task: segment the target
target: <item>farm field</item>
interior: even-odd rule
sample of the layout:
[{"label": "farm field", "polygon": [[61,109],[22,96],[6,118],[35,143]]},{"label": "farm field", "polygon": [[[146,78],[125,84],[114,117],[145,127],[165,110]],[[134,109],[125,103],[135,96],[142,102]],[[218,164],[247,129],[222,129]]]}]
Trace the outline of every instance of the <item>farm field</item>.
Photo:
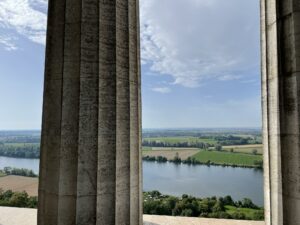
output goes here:
[{"label": "farm field", "polygon": [[[160,150],[149,150],[143,151],[143,156],[148,156],[152,157],[152,156],[156,157],[161,156],[165,157],[169,160],[173,160],[177,153],[179,158],[180,157],[182,160],[186,160],[189,157],[191,157],[199,152],[199,150],[195,148],[193,149],[194,148],[188,149],[190,148],[184,149],[178,149],[174,150],[171,148],[156,148]],[[164,149],[166,150],[163,150]]]},{"label": "farm field", "polygon": [[254,144],[252,145],[236,145],[228,146],[224,146],[221,148],[225,151],[230,151],[232,148],[234,152],[245,153],[252,154],[254,149],[257,150],[257,154],[263,154],[262,144]]},{"label": "farm field", "polygon": [[16,192],[20,192],[25,191],[31,196],[37,196],[38,194],[38,178],[34,178],[21,176],[15,176],[12,175],[8,176],[0,177],[0,189],[7,190],[11,190]]},{"label": "farm field", "polygon": [[40,145],[40,143],[5,143],[2,145],[10,147],[16,147],[14,148],[21,147],[32,147],[30,146],[35,147],[39,147]]},{"label": "farm field", "polygon": [[[143,147],[143,156],[156,157],[161,156],[166,158],[169,160],[173,160],[177,154],[181,160],[185,160],[189,157],[193,158],[202,163],[206,163],[209,161],[216,164],[236,165],[243,166],[254,166],[257,161],[262,161],[262,144],[256,145],[246,145],[224,146],[222,147],[222,151],[216,151],[212,147],[211,150],[204,150],[197,148],[191,148],[169,147]],[[253,154],[253,149],[257,149],[257,154]],[[233,152],[230,150],[233,149]]]},{"label": "farm field", "polygon": [[144,151],[174,151],[189,150],[200,150],[199,148],[187,147],[153,147],[143,146],[142,149]]},{"label": "farm field", "polygon": [[194,155],[193,158],[201,162],[205,163],[208,161],[213,162],[219,164],[228,164],[233,165],[231,164],[247,166],[251,166],[255,165],[255,161],[259,161],[263,159],[261,155],[256,155],[241,153],[235,153],[220,151],[222,152],[216,151],[200,151]]},{"label": "farm field", "polygon": [[201,143],[216,144],[216,140],[207,138],[196,137],[190,136],[176,136],[174,137],[153,137],[143,138],[143,140],[150,141],[162,142],[170,144],[173,144],[187,142],[192,144],[193,143]]}]

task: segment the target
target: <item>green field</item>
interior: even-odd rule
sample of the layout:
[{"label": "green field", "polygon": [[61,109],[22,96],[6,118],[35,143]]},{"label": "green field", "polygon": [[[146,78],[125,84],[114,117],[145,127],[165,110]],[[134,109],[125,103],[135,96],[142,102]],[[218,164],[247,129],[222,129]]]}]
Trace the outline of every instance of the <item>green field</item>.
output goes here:
[{"label": "green field", "polygon": [[40,146],[40,143],[4,143],[4,146],[19,147],[26,147],[24,146],[29,147],[27,146],[31,147],[29,146],[38,147]]},{"label": "green field", "polygon": [[144,138],[144,140],[151,141],[162,142],[172,144],[187,142],[190,143],[201,143],[216,144],[216,140],[212,139],[204,138],[195,137],[191,136],[178,136],[174,137],[158,137]]},{"label": "green field", "polygon": [[151,151],[152,149],[152,147],[144,146],[142,146],[142,151]]},{"label": "green field", "polygon": [[195,158],[198,161],[205,163],[208,161],[218,164],[224,164],[231,165],[236,164],[234,165],[250,166],[254,166],[256,161],[262,160],[262,156],[260,155],[256,155],[240,153],[235,153],[227,152],[221,151],[223,152],[215,151],[200,151],[191,158]]},{"label": "green field", "polygon": [[258,220],[258,215],[263,215],[264,210],[263,209],[259,209],[243,208],[239,208],[232,206],[226,205],[225,208],[226,213],[232,215],[237,212],[242,213],[247,217],[245,218],[250,218]]}]

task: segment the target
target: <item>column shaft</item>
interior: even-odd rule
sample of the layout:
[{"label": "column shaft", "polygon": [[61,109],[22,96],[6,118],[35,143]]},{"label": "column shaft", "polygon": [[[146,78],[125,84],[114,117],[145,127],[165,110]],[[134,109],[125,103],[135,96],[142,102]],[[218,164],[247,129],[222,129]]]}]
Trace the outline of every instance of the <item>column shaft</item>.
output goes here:
[{"label": "column shaft", "polygon": [[299,0],[261,0],[262,54],[262,91],[263,105],[264,139],[265,197],[266,219],[266,225],[293,225],[300,224],[300,141],[299,125],[300,113],[299,109],[300,99],[300,81],[299,72],[300,66],[299,62],[300,56],[300,7]]},{"label": "column shaft", "polygon": [[46,55],[44,96],[40,172],[38,218],[38,225],[137,225],[142,224],[141,138],[141,113],[139,47],[139,29],[138,0],[74,0],[50,0],[49,4]]}]

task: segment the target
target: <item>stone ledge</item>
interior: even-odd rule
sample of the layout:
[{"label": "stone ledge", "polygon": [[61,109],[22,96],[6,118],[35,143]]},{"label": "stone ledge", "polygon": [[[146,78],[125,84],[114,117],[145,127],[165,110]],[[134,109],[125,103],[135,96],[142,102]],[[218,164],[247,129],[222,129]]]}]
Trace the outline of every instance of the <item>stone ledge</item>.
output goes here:
[{"label": "stone ledge", "polygon": [[[264,222],[258,221],[246,221],[232,220],[214,219],[198,218],[178,217],[164,216],[144,215],[144,225],[264,225]],[[36,218],[36,209],[12,208],[14,207],[0,207],[0,225],[37,225]]]},{"label": "stone ledge", "polygon": [[143,217],[144,221],[144,225],[262,225],[266,224],[262,221],[255,221],[235,220],[213,219],[202,218],[188,217],[180,217],[164,216],[144,215]]}]

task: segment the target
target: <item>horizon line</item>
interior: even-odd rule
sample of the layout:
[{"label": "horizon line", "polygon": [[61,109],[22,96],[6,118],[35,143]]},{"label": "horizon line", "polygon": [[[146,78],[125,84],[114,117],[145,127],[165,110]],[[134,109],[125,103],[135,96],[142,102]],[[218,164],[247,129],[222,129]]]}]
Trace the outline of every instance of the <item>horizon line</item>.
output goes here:
[{"label": "horizon line", "polygon": [[[142,128],[142,130],[147,129],[165,130],[167,129],[171,130],[180,129],[214,129],[262,129],[262,127],[258,126],[240,126],[242,127],[237,126],[234,126],[230,127],[162,127],[158,128],[156,127],[150,128],[148,127]],[[41,131],[41,129],[36,129],[32,128],[34,129],[0,129],[0,133],[2,131]]]}]

